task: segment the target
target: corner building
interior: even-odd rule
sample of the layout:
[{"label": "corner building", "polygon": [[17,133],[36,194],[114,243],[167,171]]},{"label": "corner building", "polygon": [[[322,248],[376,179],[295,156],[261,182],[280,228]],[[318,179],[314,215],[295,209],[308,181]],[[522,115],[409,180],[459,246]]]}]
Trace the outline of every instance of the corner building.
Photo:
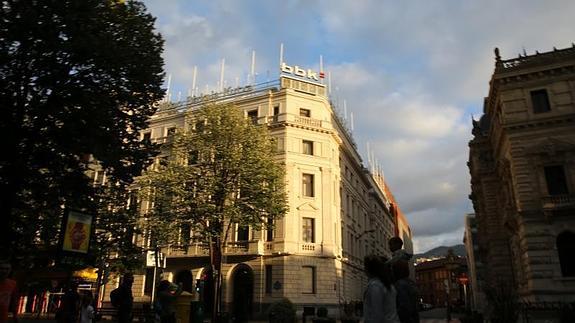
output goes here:
[{"label": "corner building", "polygon": [[[385,193],[383,177],[371,173],[363,164],[351,135],[337,116],[327,94],[327,89],[323,84],[293,77],[282,76],[279,81],[231,90],[175,104],[165,102],[151,120],[150,127],[141,136],[160,143],[169,140],[169,134],[178,128],[189,126],[188,115],[207,101],[232,103],[256,123],[268,128],[278,145],[277,162],[285,164],[289,211],[271,230],[258,231],[236,227],[231,239],[226,242],[222,267],[223,284],[222,295],[224,310],[234,316],[262,317],[271,304],[287,296],[297,307],[299,314],[315,312],[318,307],[326,307],[333,316],[339,315],[340,304],[362,300],[364,287],[367,281],[363,271],[363,256],[373,253],[390,257],[387,240],[393,236],[396,223],[391,211],[394,206]],[[200,281],[206,288],[203,297],[209,310],[211,297],[208,286],[212,283],[207,244],[197,243],[187,246],[179,246],[176,242],[166,250],[167,266],[163,274],[173,281],[188,284]],[[146,287],[138,288],[143,300],[146,296]],[[143,279],[150,281],[149,271]]]},{"label": "corner building", "polygon": [[498,284],[509,283],[526,305],[536,303],[544,307],[551,302],[575,302],[575,76],[575,46],[544,53],[502,60],[496,48],[495,70],[490,81],[489,95],[484,101],[484,113],[480,120],[473,122],[473,138],[470,142],[469,165],[472,192],[470,196],[475,210],[480,261],[484,265],[485,291]]}]

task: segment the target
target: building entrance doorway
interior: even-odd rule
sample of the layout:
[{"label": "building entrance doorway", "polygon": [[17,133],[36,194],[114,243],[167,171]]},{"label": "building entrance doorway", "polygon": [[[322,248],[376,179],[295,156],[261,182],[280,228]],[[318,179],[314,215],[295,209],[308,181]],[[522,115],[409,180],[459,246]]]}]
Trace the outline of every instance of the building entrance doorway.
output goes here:
[{"label": "building entrance doorway", "polygon": [[214,279],[213,270],[209,267],[205,267],[202,271],[199,283],[200,291],[200,300],[203,306],[203,312],[205,316],[211,316],[213,312],[214,296]]},{"label": "building entrance doorway", "polygon": [[189,270],[184,270],[177,273],[174,280],[176,284],[182,283],[182,290],[191,293],[193,293],[194,286],[194,282],[192,274]]},{"label": "building entrance doorway", "polygon": [[247,265],[243,264],[239,264],[234,270],[231,277],[233,291],[232,308],[232,314],[234,318],[234,322],[248,322],[248,319],[252,316],[253,306],[253,301],[254,277],[253,270]]}]

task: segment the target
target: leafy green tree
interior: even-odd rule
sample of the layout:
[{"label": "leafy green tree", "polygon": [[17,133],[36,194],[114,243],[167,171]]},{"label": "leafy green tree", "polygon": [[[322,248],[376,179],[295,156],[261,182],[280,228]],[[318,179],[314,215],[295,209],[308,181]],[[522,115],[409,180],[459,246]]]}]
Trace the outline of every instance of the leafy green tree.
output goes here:
[{"label": "leafy green tree", "polygon": [[94,204],[95,224],[95,231],[91,246],[92,261],[101,269],[105,263],[113,262],[111,270],[116,271],[126,270],[130,271],[141,267],[143,259],[142,257],[143,251],[142,247],[136,242],[136,236],[142,232],[139,230],[140,210],[136,191],[121,182],[112,182],[105,185],[101,185],[96,188],[96,200]]},{"label": "leafy green tree", "polygon": [[275,219],[282,217],[288,209],[285,190],[285,170],[283,165],[274,160],[275,146],[266,127],[253,125],[251,120],[245,118],[241,110],[232,105],[207,105],[188,116],[189,123],[196,126],[183,129],[170,138],[169,153],[158,162],[138,180],[143,198],[153,202],[153,206],[146,215],[149,229],[157,245],[176,244],[182,231],[193,232],[191,239],[210,244],[211,264],[216,274],[215,285],[215,312],[221,302],[218,298],[221,281],[221,257],[223,248],[230,238],[234,225],[249,226],[256,230],[264,228]]},{"label": "leafy green tree", "polygon": [[3,136],[0,146],[0,212],[2,219],[1,246],[18,246],[23,241],[28,241],[29,228],[35,228],[41,218],[47,225],[61,214],[61,206],[84,208],[95,194],[85,174],[91,154],[101,163],[102,167],[119,181],[129,183],[140,171],[154,151],[151,143],[139,141],[139,130],[145,128],[148,119],[156,110],[154,103],[162,98],[163,61],[161,57],[163,40],[154,29],[154,18],[147,13],[144,5],[137,1],[95,0],[5,0],[0,8],[0,104],[0,126]]}]

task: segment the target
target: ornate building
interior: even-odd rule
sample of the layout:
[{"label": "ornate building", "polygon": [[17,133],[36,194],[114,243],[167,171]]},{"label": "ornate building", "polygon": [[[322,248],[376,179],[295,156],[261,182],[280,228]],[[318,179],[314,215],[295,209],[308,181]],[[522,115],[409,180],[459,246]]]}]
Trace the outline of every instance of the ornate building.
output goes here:
[{"label": "ornate building", "polygon": [[[142,138],[161,143],[166,141],[175,129],[189,126],[186,116],[206,102],[231,102],[257,124],[268,128],[278,145],[277,161],[285,165],[289,210],[283,219],[277,222],[273,230],[256,231],[249,228],[235,227],[233,236],[225,243],[222,269],[224,310],[237,315],[264,315],[269,305],[285,297],[294,302],[300,312],[312,313],[319,305],[327,308],[335,316],[341,304],[362,299],[366,278],[363,271],[363,257],[368,254],[390,255],[387,244],[388,239],[394,236],[397,225],[392,210],[397,207],[387,196],[383,177],[373,173],[364,165],[349,131],[337,115],[328,95],[326,87],[321,82],[299,77],[282,75],[279,81],[229,90],[177,103],[164,103],[151,121],[148,129],[142,132]],[[188,285],[200,282],[205,294],[202,299],[211,300],[209,285],[213,284],[207,245],[199,242],[185,246],[175,245],[164,250],[166,257],[165,278]],[[133,292],[139,301],[146,301],[151,292],[152,270],[145,275],[138,276]],[[402,221],[402,230],[411,233],[406,221]],[[207,312],[211,305],[206,300]]]},{"label": "ornate building", "polygon": [[509,282],[523,301],[536,302],[550,301],[575,302],[575,207],[575,45],[569,48],[531,55],[520,55],[516,58],[503,60],[495,48],[495,69],[490,82],[489,96],[484,100],[484,113],[479,121],[473,121],[473,139],[469,142],[470,151],[468,164],[471,175],[471,198],[475,211],[480,260],[484,265],[486,284],[490,286]]}]

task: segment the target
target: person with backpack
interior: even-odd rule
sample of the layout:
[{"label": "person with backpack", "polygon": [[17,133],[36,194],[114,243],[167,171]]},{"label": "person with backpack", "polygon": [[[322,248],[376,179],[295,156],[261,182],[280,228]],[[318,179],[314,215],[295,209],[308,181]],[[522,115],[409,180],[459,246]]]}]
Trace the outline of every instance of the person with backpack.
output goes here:
[{"label": "person with backpack", "polygon": [[130,273],[126,273],[121,281],[120,286],[111,292],[110,296],[110,300],[113,307],[117,309],[117,317],[119,323],[131,323],[133,319],[133,302],[132,285],[134,281],[134,276]]}]

